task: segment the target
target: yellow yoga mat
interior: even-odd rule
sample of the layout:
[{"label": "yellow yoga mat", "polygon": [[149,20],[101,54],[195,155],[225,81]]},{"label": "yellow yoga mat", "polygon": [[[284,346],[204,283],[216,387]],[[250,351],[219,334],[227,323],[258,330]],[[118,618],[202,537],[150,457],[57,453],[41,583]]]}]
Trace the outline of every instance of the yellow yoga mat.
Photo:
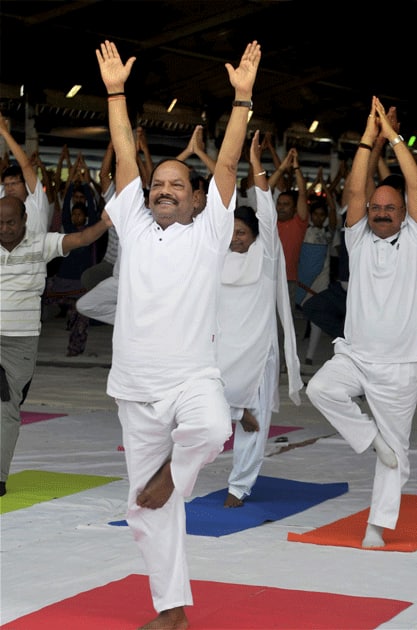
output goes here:
[{"label": "yellow yoga mat", "polygon": [[52,472],[37,470],[26,470],[10,475],[7,482],[7,492],[4,496],[0,498],[0,514],[6,513],[20,509],[29,507],[35,504],[59,498],[113,482],[122,479],[121,477],[110,477]]}]

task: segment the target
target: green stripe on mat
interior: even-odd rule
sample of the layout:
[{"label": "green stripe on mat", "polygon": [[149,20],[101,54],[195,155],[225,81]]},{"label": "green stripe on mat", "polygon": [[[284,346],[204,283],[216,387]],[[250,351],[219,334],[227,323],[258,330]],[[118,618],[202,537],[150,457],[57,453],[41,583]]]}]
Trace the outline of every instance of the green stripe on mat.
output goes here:
[{"label": "green stripe on mat", "polygon": [[113,482],[122,479],[121,477],[110,477],[51,472],[38,470],[26,470],[10,475],[7,482],[7,494],[0,498],[0,514],[13,511],[20,509],[29,507],[35,504],[66,496]]}]

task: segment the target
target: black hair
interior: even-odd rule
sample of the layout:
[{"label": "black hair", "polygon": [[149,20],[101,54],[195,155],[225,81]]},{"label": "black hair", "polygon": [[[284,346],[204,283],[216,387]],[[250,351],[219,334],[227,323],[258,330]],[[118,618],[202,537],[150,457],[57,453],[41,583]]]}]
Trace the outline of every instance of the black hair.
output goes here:
[{"label": "black hair", "polygon": [[85,214],[87,218],[88,215],[88,209],[85,203],[81,201],[80,201],[73,203],[71,210],[71,214],[76,209],[81,209]]},{"label": "black hair", "polygon": [[319,209],[323,209],[328,215],[329,208],[328,210],[328,205],[326,199],[322,197],[315,196],[309,203],[309,211],[311,215],[315,210]]},{"label": "black hair", "polygon": [[259,233],[259,224],[258,219],[253,208],[249,206],[242,205],[236,208],[234,212],[234,218],[243,221],[251,230],[255,238]]},{"label": "black hair", "polygon": [[296,205],[298,200],[298,191],[293,189],[288,189],[290,190],[280,192],[279,196],[278,194],[278,199],[285,195],[291,197],[294,203],[294,205]]},{"label": "black hair", "polygon": [[22,182],[26,181],[24,179],[23,172],[20,166],[16,164],[14,164],[5,168],[2,173],[1,176],[2,182],[7,177],[14,177],[18,176]]},{"label": "black hair", "polygon": [[190,171],[190,179],[193,191],[198,190],[199,190],[201,182],[203,185],[203,189],[206,194],[208,193],[208,188],[209,182],[206,177],[205,177],[192,168]]},{"label": "black hair", "polygon": [[177,162],[177,163],[185,165],[189,171],[189,180],[192,186],[193,190],[197,190],[199,186],[194,187],[194,186],[191,173],[193,169],[190,169],[189,165],[184,161],[176,158],[163,158],[153,167],[149,180],[150,186],[151,186],[156,169],[161,165],[166,162]]},{"label": "black hair", "polygon": [[72,191],[72,195],[74,195],[74,193],[81,193],[85,198],[85,191],[82,185],[80,184],[75,184]]}]

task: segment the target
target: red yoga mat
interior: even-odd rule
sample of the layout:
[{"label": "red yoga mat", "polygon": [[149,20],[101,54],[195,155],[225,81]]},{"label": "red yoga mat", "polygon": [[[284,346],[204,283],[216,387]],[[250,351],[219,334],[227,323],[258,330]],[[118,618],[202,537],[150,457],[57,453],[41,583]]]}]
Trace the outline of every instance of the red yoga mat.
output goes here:
[{"label": "red yoga mat", "polygon": [[35,412],[31,412],[21,411],[21,424],[23,425],[50,419],[66,416],[68,414],[58,413],[51,413]]},{"label": "red yoga mat", "polygon": [[[261,586],[253,586],[206,581],[192,581],[194,605],[186,610],[192,630],[336,630],[368,630],[388,621],[410,606],[410,602],[371,597],[359,597],[318,592],[310,592]],[[4,630],[135,630],[156,616],[151,601],[147,577],[142,575],[130,575],[125,578],[79,594],[0,626]]]}]

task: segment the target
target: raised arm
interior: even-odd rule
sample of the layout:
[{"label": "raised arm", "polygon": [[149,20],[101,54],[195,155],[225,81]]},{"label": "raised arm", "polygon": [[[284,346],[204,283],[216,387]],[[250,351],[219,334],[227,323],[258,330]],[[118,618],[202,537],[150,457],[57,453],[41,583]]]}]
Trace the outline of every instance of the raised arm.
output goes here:
[{"label": "raised arm", "polygon": [[116,157],[117,170],[116,179],[116,191],[119,192],[124,188],[135,178],[140,174],[136,158],[136,144],[127,109],[124,87],[136,58],[131,56],[124,65],[115,44],[107,40],[96,50],[96,54],[102,79],[108,94],[109,124],[111,137]]},{"label": "raised arm", "polygon": [[210,174],[213,174],[215,169],[216,161],[207,154],[205,150],[205,145],[203,135],[203,126],[197,124],[186,147],[176,158],[184,161],[195,154],[206,167]]},{"label": "raised arm", "polygon": [[[367,189],[367,200],[370,198],[375,189],[375,176],[381,181],[390,174],[390,170],[383,156],[385,146],[387,141],[380,129],[373,145],[370,157],[368,170]],[[387,116],[393,128],[398,135],[400,128],[400,124],[397,119],[396,107],[390,107],[387,113]]]},{"label": "raised arm", "polygon": [[390,119],[386,113],[379,99],[375,97],[375,107],[381,127],[381,132],[391,145],[393,149],[406,183],[407,209],[410,216],[417,222],[417,164],[411,152],[401,137],[393,127]]},{"label": "raised arm", "polygon": [[144,187],[149,187],[151,174],[154,166],[147,140],[145,129],[139,125],[136,130],[136,143],[137,159],[140,173]]},{"label": "raised arm", "polygon": [[349,228],[355,224],[365,216],[368,190],[367,186],[368,182],[368,176],[371,152],[376,138],[379,132],[378,120],[376,114],[376,97],[373,96],[370,114],[367,119],[366,127],[354,157],[348,183],[347,198],[348,204],[346,220],[346,224]]},{"label": "raised arm", "polygon": [[290,149],[284,158],[281,163],[277,168],[271,175],[268,180],[269,185],[271,189],[278,188],[280,192],[284,192],[289,190],[291,186],[291,179],[290,174],[292,167],[292,149]]},{"label": "raised arm", "polygon": [[101,164],[99,173],[99,177],[102,193],[103,196],[106,193],[110,186],[112,182],[114,173],[113,172],[113,160],[114,154],[113,145],[111,141],[107,145]]},{"label": "raised arm", "polygon": [[38,179],[37,175],[34,171],[30,157],[26,153],[15,140],[8,128],[8,125],[6,120],[0,112],[0,134],[4,139],[9,149],[15,158],[21,168],[25,182],[31,193],[34,193]]},{"label": "raised arm", "polygon": [[[213,176],[221,196],[224,205],[229,206],[236,188],[238,163],[240,159],[246,134],[250,104],[242,106],[233,106],[221,147],[219,151]],[[229,63],[225,64],[231,85],[235,90],[235,102],[250,103],[254,84],[261,56],[260,44],[255,40],[246,46],[246,48],[236,69]]]},{"label": "raised arm", "polygon": [[101,219],[92,226],[87,227],[83,230],[66,234],[63,239],[63,253],[66,254],[72,250],[81,247],[87,246],[93,243],[99,238],[108,230],[109,226],[103,219]]},{"label": "raised arm", "polygon": [[251,142],[250,151],[250,164],[252,168],[254,180],[254,184],[258,187],[265,191],[269,188],[265,169],[262,166],[261,160],[262,154],[262,144],[259,143],[259,139],[260,133],[257,129],[254,134]]},{"label": "raised arm", "polygon": [[298,153],[296,148],[290,149],[290,153],[292,161],[292,167],[295,174],[296,183],[298,191],[297,202],[297,213],[304,222],[308,217],[309,213],[308,209],[307,196],[307,190],[306,181],[300,167],[298,157]]}]

